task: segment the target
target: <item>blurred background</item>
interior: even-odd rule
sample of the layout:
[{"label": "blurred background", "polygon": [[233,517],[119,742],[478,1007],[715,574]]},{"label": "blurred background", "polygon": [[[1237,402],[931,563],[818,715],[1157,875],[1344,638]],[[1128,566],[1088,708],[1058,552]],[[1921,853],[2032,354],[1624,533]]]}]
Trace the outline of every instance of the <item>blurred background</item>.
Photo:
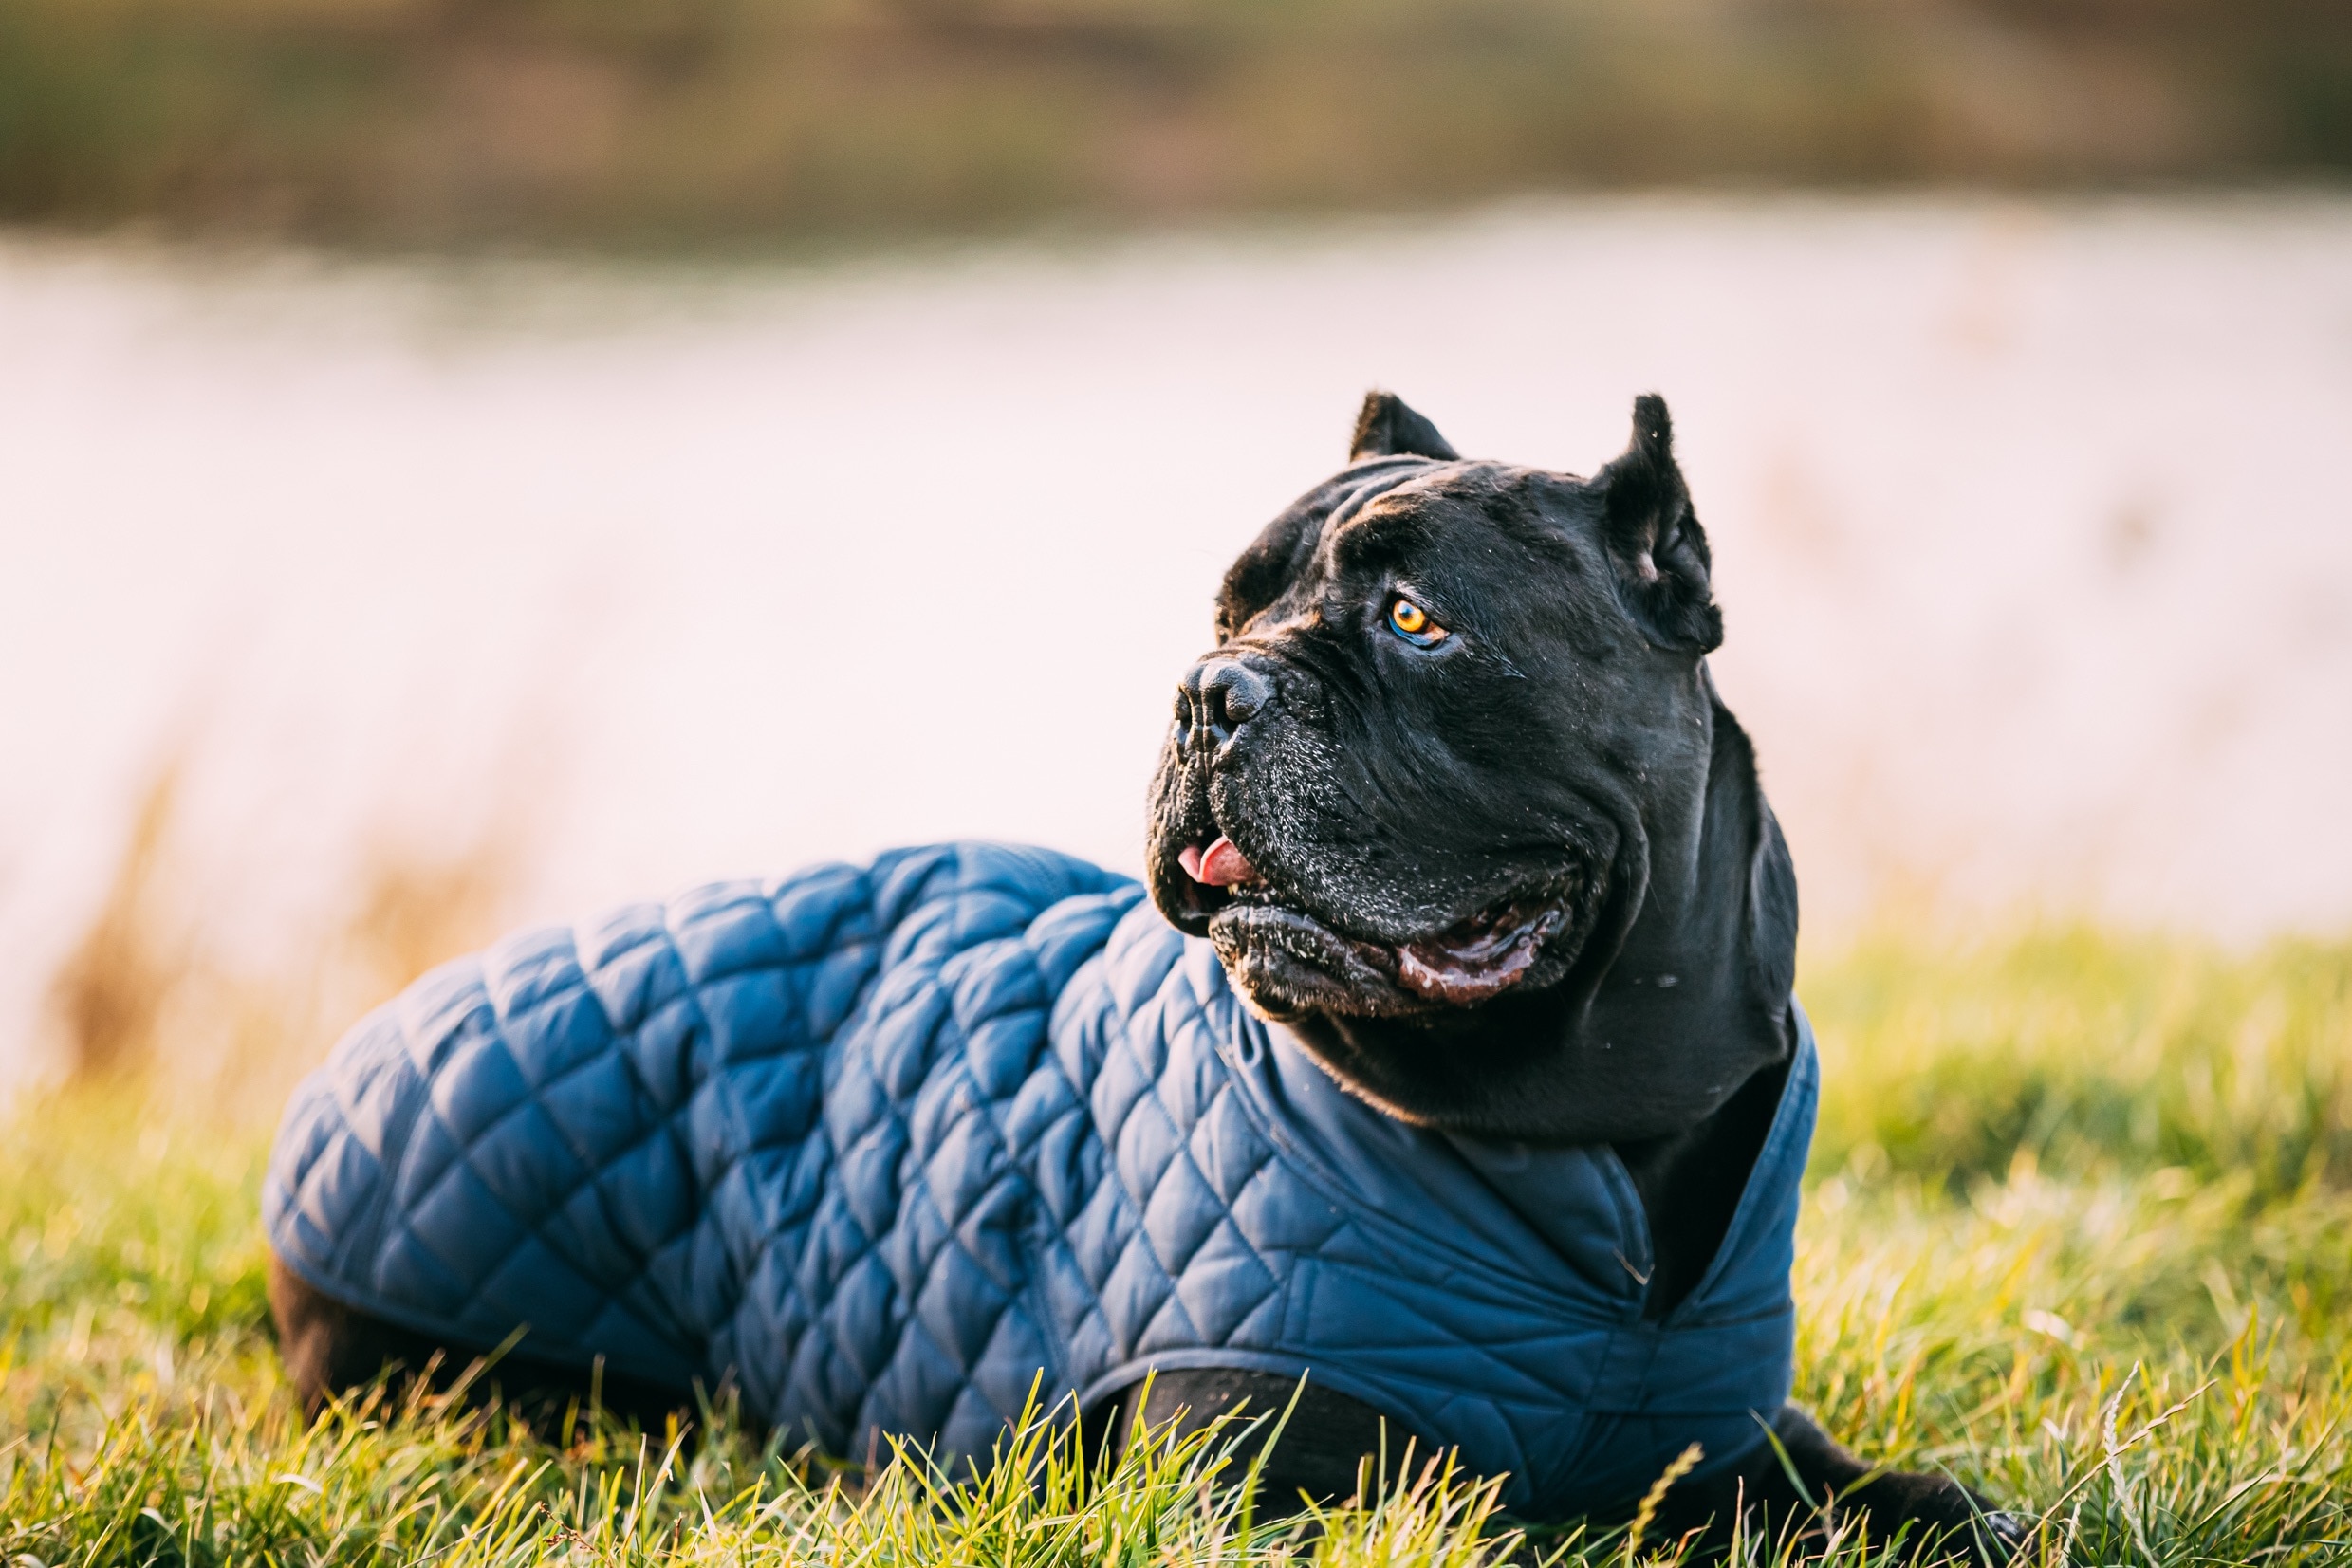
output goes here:
[{"label": "blurred background", "polygon": [[0,13],[0,214],[34,222],[111,223],[409,246],[509,239],[612,247],[753,245],[1013,228],[1047,218],[1106,224],[1246,212],[1418,210],[1559,187],[1957,181],[2045,188],[2338,175],[2352,164],[2352,9],[2334,0],[11,0]]},{"label": "blurred background", "polygon": [[1223,564],[1287,500],[1338,465],[1363,389],[1400,391],[1469,452],[1589,471],[1621,448],[1634,393],[1669,397],[1730,622],[1716,677],[1753,734],[1796,853],[1815,953],[1887,930],[1965,932],[2077,920],[2229,946],[2352,930],[2352,9],[2321,0],[0,0],[0,1085],[152,1065],[282,1078],[406,978],[519,922],[947,835],[1021,837],[1137,867],[1144,778]]}]

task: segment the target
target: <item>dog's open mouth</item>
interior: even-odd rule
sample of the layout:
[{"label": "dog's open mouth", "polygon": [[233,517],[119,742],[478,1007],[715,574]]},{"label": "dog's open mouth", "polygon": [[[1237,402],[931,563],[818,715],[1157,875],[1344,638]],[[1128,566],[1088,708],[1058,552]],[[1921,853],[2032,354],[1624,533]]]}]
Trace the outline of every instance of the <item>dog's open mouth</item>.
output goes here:
[{"label": "dog's open mouth", "polygon": [[[1485,1002],[1518,983],[1536,967],[1546,942],[1567,923],[1568,913],[1560,897],[1530,893],[1507,898],[1425,936],[1395,944],[1352,936],[1280,895],[1230,839],[1220,834],[1208,843],[1184,846],[1176,858],[1191,882],[1194,907],[1207,918],[1213,941],[1249,977],[1305,1005],[1336,1001],[1336,993],[1353,993],[1360,1002],[1366,982],[1381,982],[1431,1003],[1459,1006]],[[1320,974],[1299,975],[1298,964]]]},{"label": "dog's open mouth", "polygon": [[1555,905],[1524,906],[1514,901],[1459,922],[1435,937],[1397,947],[1398,977],[1404,986],[1421,995],[1455,1005],[1485,1000],[1515,984],[1535,966],[1545,941],[1565,925],[1566,913]]}]

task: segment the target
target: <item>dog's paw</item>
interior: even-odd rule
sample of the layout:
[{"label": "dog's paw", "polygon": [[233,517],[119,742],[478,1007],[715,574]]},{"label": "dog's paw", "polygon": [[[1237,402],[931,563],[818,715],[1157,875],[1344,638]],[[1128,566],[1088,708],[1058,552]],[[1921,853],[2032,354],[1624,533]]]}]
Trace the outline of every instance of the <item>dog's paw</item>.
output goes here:
[{"label": "dog's paw", "polygon": [[1837,1513],[1867,1513],[1874,1540],[1889,1540],[1899,1534],[1909,1544],[1908,1560],[1922,1564],[1965,1564],[1976,1568],[2004,1568],[2015,1561],[2032,1535],[2032,1525],[2020,1515],[1997,1508],[1969,1488],[1944,1476],[1898,1471],[1881,1473],[1838,1499]]},{"label": "dog's paw", "polygon": [[1924,1537],[1917,1537],[1918,1546],[1911,1560],[1918,1564],[1954,1565],[1957,1568],[2009,1568],[2018,1561],[2032,1534],[2032,1525],[2017,1514],[2001,1510],[1981,1511],[1961,1524],[1933,1527]]},{"label": "dog's paw", "polygon": [[1968,1568],[2008,1568],[2017,1561],[2032,1535],[2032,1524],[2015,1512],[1987,1508],[1970,1492],[1954,1487],[1969,1503],[1969,1516],[1956,1522],[1939,1520],[1930,1523],[1925,1535],[1913,1532],[1918,1547],[1912,1560],[1918,1563],[1964,1565]]},{"label": "dog's paw", "polygon": [[2034,1534],[2034,1524],[2024,1516],[2009,1510],[1991,1510],[1982,1515],[1973,1522],[1979,1534],[1990,1538],[1984,1557],[1987,1561],[1998,1564],[2007,1564],[2016,1561]]}]

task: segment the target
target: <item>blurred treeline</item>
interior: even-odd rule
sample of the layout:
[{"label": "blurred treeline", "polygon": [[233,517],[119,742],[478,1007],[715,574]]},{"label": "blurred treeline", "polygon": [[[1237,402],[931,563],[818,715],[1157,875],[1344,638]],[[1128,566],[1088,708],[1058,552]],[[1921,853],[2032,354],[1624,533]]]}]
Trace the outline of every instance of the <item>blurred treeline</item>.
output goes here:
[{"label": "blurred treeline", "polygon": [[0,220],[276,235],[364,245],[740,245],[992,228],[1048,219],[1119,223],[1212,213],[1426,207],[1518,192],[1697,182],[1846,185],[1920,180],[2025,186],[2335,177],[2352,169],[2352,7],[2342,0],[0,0]]}]

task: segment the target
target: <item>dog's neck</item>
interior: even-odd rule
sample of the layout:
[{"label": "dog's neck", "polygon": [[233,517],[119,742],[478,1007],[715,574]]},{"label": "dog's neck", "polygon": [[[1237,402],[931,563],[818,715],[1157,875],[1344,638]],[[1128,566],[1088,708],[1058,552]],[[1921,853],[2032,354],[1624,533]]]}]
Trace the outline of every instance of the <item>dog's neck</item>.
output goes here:
[{"label": "dog's neck", "polygon": [[1608,900],[1577,967],[1563,983],[1532,996],[1507,995],[1477,1008],[1405,1019],[1307,1017],[1295,1027],[1344,1084],[1404,1119],[1460,1134],[1547,1144],[1646,1145],[1700,1133],[1759,1071],[1787,1059],[1796,920],[1795,883],[1786,849],[1761,792],[1747,737],[1709,690],[1711,734],[1705,776],[1652,799],[1626,831]]},{"label": "dog's neck", "polygon": [[1573,1049],[1592,1053],[1598,1084],[1615,1092],[1590,1114],[1588,1127],[1602,1141],[1621,1142],[1685,1132],[1714,1113],[1757,1071],[1786,1059],[1790,1049],[1789,1003],[1793,986],[1797,911],[1793,867],[1759,783],[1749,739],[1710,690],[1711,756],[1704,784],[1677,811],[1645,813],[1647,881],[1640,905],[1581,1018],[1570,1013],[1561,1021]]}]

